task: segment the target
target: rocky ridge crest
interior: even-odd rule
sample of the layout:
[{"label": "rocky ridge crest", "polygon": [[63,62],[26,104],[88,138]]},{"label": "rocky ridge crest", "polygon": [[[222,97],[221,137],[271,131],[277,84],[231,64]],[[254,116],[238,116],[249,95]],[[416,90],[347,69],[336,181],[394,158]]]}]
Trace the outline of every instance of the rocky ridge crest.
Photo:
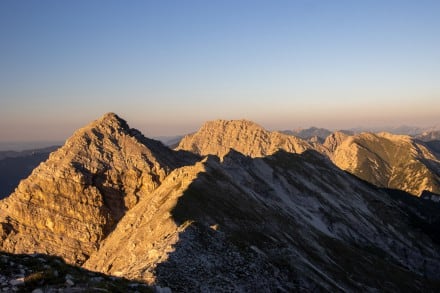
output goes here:
[{"label": "rocky ridge crest", "polygon": [[261,157],[270,155],[281,149],[294,153],[301,153],[309,149],[315,149],[312,145],[306,141],[300,138],[278,132],[271,132],[266,130],[262,127],[255,123],[247,120],[213,120],[205,123],[196,133],[185,136],[180,142],[176,149],[189,151],[201,155],[215,155],[220,157],[224,156],[232,149],[252,157]]}]

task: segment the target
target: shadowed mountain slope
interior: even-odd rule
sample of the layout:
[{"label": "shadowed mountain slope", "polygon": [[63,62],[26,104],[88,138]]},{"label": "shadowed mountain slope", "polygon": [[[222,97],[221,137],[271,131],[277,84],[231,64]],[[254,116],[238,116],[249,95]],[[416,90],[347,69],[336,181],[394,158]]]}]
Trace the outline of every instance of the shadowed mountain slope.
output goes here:
[{"label": "shadowed mountain slope", "polygon": [[431,141],[425,142],[426,146],[435,154],[437,158],[440,158],[440,140],[433,140],[435,141]]},{"label": "shadowed mountain slope", "polygon": [[440,285],[434,281],[438,276],[440,259],[439,246],[426,234],[418,232],[396,202],[383,192],[338,169],[323,156],[313,151],[307,151],[300,155],[279,151],[268,157],[253,159],[231,150],[221,161],[212,156],[193,166],[187,166],[173,171],[151,195],[142,199],[124,218],[98,251],[85,264],[86,268],[120,276],[126,276],[169,287],[176,291],[258,291],[262,292],[302,290],[316,290],[341,291],[385,289],[393,291],[425,288],[432,291]]}]

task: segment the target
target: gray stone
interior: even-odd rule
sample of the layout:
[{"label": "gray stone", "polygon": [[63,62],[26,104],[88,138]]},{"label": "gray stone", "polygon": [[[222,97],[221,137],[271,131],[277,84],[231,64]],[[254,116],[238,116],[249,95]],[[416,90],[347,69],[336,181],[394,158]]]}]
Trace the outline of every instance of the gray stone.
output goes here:
[{"label": "gray stone", "polygon": [[70,279],[66,279],[65,284],[67,285],[65,286],[71,287],[75,285],[75,283]]},{"label": "gray stone", "polygon": [[19,277],[21,278],[14,279],[9,281],[9,284],[13,286],[22,285],[24,284],[24,277]]},{"label": "gray stone", "polygon": [[154,292],[157,293],[172,293],[171,289],[167,287],[165,287],[155,286],[154,288]]}]

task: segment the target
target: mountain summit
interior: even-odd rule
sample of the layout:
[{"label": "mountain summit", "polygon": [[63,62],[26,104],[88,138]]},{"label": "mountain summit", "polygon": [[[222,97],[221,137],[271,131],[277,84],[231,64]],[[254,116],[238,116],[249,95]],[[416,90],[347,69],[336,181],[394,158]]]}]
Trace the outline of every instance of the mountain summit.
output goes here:
[{"label": "mountain summit", "polygon": [[145,138],[138,130],[130,129],[126,121],[109,112],[99,119],[80,129],[66,141],[65,145],[50,155],[49,159],[37,167],[28,178],[20,183],[14,193],[0,203],[0,239],[1,247],[11,252],[26,253],[41,252],[60,256],[70,263],[83,263],[93,251],[97,250],[101,241],[113,230],[115,226],[128,210],[135,206],[141,197],[155,189],[174,168],[183,164],[185,157],[177,157],[175,153],[156,141]]},{"label": "mountain summit", "polygon": [[262,127],[255,123],[247,120],[216,120],[207,122],[195,133],[185,136],[181,141],[176,149],[190,151],[202,155],[215,155],[222,157],[228,153],[232,149],[252,157],[261,157],[270,155],[281,149],[294,153],[301,153],[314,147],[307,142],[299,138],[278,132],[271,132],[266,130]]}]

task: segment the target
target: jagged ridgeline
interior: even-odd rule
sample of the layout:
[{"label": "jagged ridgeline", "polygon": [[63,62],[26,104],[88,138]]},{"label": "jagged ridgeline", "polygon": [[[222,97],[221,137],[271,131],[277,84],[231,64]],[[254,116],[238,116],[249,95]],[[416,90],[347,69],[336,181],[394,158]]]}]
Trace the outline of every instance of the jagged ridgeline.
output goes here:
[{"label": "jagged ridgeline", "polygon": [[353,135],[338,131],[329,135],[322,144],[317,141],[307,141],[297,137],[278,132],[271,132],[252,122],[244,120],[234,120],[230,121],[218,120],[205,123],[196,133],[185,136],[176,149],[186,150],[203,155],[212,154],[223,157],[231,148],[252,157],[260,157],[272,154],[280,149],[293,153],[301,153],[306,150],[313,149],[329,157],[338,167],[351,173],[377,186],[403,190],[415,196],[421,196],[425,191],[436,194],[440,194],[440,160],[431,146],[434,142],[427,144],[408,136],[385,133],[364,133]]},{"label": "jagged ridgeline", "polygon": [[268,131],[249,121],[213,121],[206,124],[196,133],[183,138],[176,150],[172,150],[128,127],[127,123],[114,114],[108,114],[79,130],[18,186],[15,192],[0,202],[0,248],[11,253],[41,253],[59,256],[69,262],[90,270],[167,287],[178,292],[221,291],[267,292],[318,291],[436,291],[440,290],[439,204],[399,192],[381,189],[337,167],[329,158],[336,162],[338,149],[351,137],[336,133],[322,144],[309,142],[286,134]]}]

